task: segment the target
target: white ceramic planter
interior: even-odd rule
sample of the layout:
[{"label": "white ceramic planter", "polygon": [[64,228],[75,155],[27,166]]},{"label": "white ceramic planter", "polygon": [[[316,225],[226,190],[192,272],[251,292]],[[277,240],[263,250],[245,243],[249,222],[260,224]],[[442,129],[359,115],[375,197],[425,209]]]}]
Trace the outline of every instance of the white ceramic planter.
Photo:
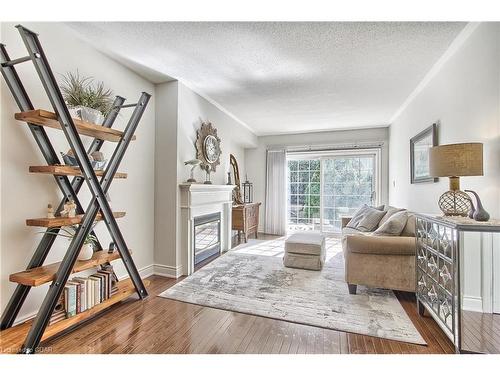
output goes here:
[{"label": "white ceramic planter", "polygon": [[69,110],[72,117],[80,118],[81,120],[98,125],[102,124],[104,120],[104,117],[100,111],[88,107],[82,106],[78,106],[76,107],[70,107]]},{"label": "white ceramic planter", "polygon": [[92,258],[93,254],[93,248],[91,244],[84,244],[81,249],[78,258],[78,260],[89,260]]}]

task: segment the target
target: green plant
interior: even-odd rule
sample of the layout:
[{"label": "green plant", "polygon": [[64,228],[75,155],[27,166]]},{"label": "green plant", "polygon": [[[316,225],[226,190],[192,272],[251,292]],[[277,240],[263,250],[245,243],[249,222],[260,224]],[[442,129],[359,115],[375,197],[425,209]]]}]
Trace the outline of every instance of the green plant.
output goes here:
[{"label": "green plant", "polygon": [[105,89],[103,81],[94,82],[93,78],[80,76],[78,70],[75,74],[70,72],[63,76],[63,81],[61,88],[64,99],[69,106],[83,106],[99,110],[103,115],[107,115],[111,111],[112,102],[111,98],[113,93],[110,89]]},{"label": "green plant", "polygon": [[[78,230],[78,225],[72,225],[74,226],[62,227],[58,230],[54,228],[51,228],[46,231],[40,233],[45,233],[50,235],[59,236],[66,238],[70,241],[74,238]],[[97,237],[89,233],[86,237],[84,241],[84,245],[88,244],[93,246],[97,244],[98,240]],[[92,230],[95,226],[96,222],[92,228]]]}]

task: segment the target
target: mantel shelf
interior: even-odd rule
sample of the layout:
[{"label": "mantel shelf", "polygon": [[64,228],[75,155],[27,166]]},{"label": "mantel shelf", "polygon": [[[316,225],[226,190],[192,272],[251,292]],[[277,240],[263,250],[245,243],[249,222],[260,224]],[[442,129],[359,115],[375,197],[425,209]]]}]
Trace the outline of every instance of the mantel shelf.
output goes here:
[{"label": "mantel shelf", "polygon": [[[56,263],[50,264],[16,273],[10,275],[9,280],[16,283],[29,286],[39,286],[52,281],[55,280],[56,274],[61,262]],[[115,250],[113,253],[108,253],[107,250],[103,250],[95,252],[92,258],[88,260],[78,260],[73,268],[72,273],[80,272],[120,258],[119,252]]]},{"label": "mantel shelf", "polygon": [[[130,278],[117,283],[118,291],[108,299],[83,312],[48,326],[45,331],[42,338],[42,342],[47,340],[52,337],[77,324],[79,324],[93,317],[102,311],[117,303],[126,299],[135,293],[135,289]],[[33,322],[32,319],[24,323],[7,329],[0,332],[0,353],[10,353],[14,354],[19,352],[24,341]],[[144,280],[145,287],[151,284],[149,280]]]},{"label": "mantel shelf", "polygon": [[[56,217],[51,219],[47,218],[43,218],[27,219],[25,224],[28,226],[45,227],[49,228],[54,227],[68,226],[80,224],[82,220],[84,215],[80,214],[70,218],[66,217]],[[125,216],[126,212],[113,212],[113,216],[116,218],[121,218]],[[98,213],[94,221],[100,221],[104,219],[101,213]]]},{"label": "mantel shelf", "polygon": [[[46,174],[64,176],[83,176],[82,172],[81,172],[80,168],[64,165],[49,165],[45,166],[29,166],[29,172],[32,173]],[[118,172],[114,174],[114,178],[119,179],[123,179],[127,178],[127,173]],[[105,174],[103,170],[95,170],[96,176],[101,177]]]},{"label": "mantel shelf", "polygon": [[[114,142],[119,142],[123,135],[123,132],[117,130],[86,122],[79,119],[73,118],[73,121],[79,134],[84,135],[103,140]],[[62,130],[61,125],[58,120],[56,114],[52,112],[40,109],[30,111],[15,113],[15,119],[25,122],[57,129]],[[131,138],[134,140],[135,136]]]}]

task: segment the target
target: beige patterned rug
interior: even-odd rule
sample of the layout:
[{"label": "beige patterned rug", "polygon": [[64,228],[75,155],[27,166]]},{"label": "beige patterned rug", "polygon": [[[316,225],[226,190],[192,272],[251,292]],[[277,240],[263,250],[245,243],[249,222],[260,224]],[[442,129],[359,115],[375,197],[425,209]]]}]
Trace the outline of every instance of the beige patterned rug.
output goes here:
[{"label": "beige patterned rug", "polygon": [[392,291],[368,288],[358,286],[358,295],[349,295],[343,276],[343,258],[339,238],[327,238],[327,253],[326,264],[321,272],[295,269],[284,267],[282,261],[285,237],[270,241],[250,240],[248,244],[238,246],[162,293],[162,297],[195,304],[309,325],[418,344],[426,344],[412,323]]}]

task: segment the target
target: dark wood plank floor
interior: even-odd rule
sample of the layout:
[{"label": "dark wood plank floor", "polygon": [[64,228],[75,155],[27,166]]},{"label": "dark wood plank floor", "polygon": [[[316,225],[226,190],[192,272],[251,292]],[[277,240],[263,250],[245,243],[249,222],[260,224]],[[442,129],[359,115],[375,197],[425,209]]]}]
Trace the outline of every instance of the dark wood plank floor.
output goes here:
[{"label": "dark wood plank floor", "polygon": [[491,314],[469,311],[464,311],[462,317],[463,349],[467,351],[496,354],[500,354],[500,315],[496,314]]},{"label": "dark wood plank floor", "polygon": [[132,298],[112,307],[97,318],[78,327],[71,332],[42,344],[46,352],[55,353],[423,353],[454,353],[452,344],[431,318],[418,316],[413,295],[409,293],[397,293],[397,297],[416,327],[428,344],[427,346],[415,345],[389,340],[313,327],[189,304],[157,297],[158,294],[179,281],[152,275],[148,298],[142,301]]}]

